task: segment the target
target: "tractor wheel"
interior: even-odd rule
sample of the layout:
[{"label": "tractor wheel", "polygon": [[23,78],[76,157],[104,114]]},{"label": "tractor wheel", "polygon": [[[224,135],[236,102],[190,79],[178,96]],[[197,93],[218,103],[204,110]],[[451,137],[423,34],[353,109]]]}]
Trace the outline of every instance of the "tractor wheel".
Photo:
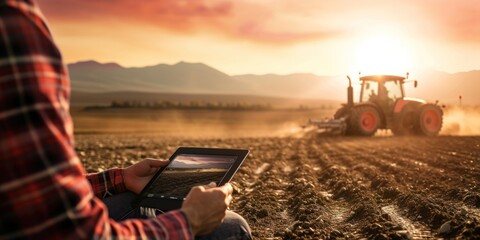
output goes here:
[{"label": "tractor wheel", "polygon": [[400,114],[397,119],[394,119],[394,121],[393,128],[391,129],[394,135],[400,136],[405,135],[413,135],[415,132],[416,119],[417,115],[415,110],[416,109],[411,106],[407,106]]},{"label": "tractor wheel", "polygon": [[443,118],[443,112],[439,106],[432,104],[426,104],[419,109],[417,123],[415,127],[415,131],[418,135],[433,136],[437,136],[440,131],[442,127],[443,121],[442,116]]},{"label": "tractor wheel", "polygon": [[339,119],[343,117],[347,117],[350,107],[346,107],[344,106],[342,107],[336,111],[334,115],[334,119]]},{"label": "tractor wheel", "polygon": [[380,119],[378,111],[374,108],[369,106],[362,106],[360,107],[353,108],[351,113],[350,120],[350,129],[354,135],[365,136],[370,136],[374,135],[378,128],[380,124]]}]

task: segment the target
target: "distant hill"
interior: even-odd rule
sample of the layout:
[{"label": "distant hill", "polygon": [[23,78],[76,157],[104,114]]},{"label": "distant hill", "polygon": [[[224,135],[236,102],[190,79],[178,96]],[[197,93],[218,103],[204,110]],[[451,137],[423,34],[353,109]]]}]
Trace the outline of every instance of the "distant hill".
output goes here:
[{"label": "distant hill", "polygon": [[[73,91],[77,92],[72,99],[72,104],[80,104],[86,101],[92,101],[80,96],[90,93],[116,92],[104,96],[115,97],[119,101],[120,97],[131,98],[126,93],[135,95],[136,100],[150,98],[152,94],[143,94],[143,92],[150,93],[154,92],[157,97],[159,92],[165,98],[170,93],[177,97],[181,94],[194,94],[193,98],[197,99],[199,95],[217,95],[224,99],[228,95],[242,95],[237,97],[246,100],[245,96],[266,96],[287,99],[317,99],[324,100],[328,99],[336,102],[345,101],[347,82],[345,76],[319,76],[307,73],[284,75],[269,74],[263,75],[255,75],[251,74],[231,76],[202,63],[193,63],[181,62],[172,65],[162,64],[153,66],[125,68],[115,63],[100,63],[93,61],[85,61],[68,65],[71,78]],[[452,74],[432,71],[423,71],[412,75],[418,80],[419,84],[418,88],[414,89],[412,84],[406,84],[407,95],[433,101],[438,100],[444,103],[458,103],[458,95],[462,95],[465,104],[480,104],[480,96],[477,92],[480,87],[480,71],[461,72]],[[354,83],[355,93],[355,101],[357,101],[359,85]],[[102,95],[92,96],[92,99],[100,99]]]},{"label": "distant hill", "polygon": [[231,77],[228,75],[201,63],[188,63],[182,62],[172,65],[162,64],[139,68],[125,68],[117,64],[111,63],[103,64],[93,61],[73,63],[68,66],[72,82],[72,90],[84,92],[100,92],[123,91],[167,92],[182,93],[213,93],[230,94],[247,93],[251,91],[248,86]]},{"label": "distant hill", "polygon": [[333,84],[336,78],[328,77],[320,77],[312,74],[270,75],[248,75],[230,76],[205,64],[180,62],[173,65],[162,64],[139,68],[126,68],[114,63],[99,63],[95,61],[85,61],[68,65],[72,83],[72,90],[80,92],[102,92],[125,91],[206,94],[232,94],[285,97],[292,98],[302,98],[335,99],[335,90],[344,87],[345,81],[341,85]]}]

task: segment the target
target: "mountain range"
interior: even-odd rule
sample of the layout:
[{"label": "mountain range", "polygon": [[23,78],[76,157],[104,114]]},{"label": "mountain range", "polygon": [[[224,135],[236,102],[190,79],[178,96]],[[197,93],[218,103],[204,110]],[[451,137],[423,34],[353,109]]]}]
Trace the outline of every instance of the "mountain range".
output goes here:
[{"label": "mountain range", "polygon": [[[154,98],[160,94],[171,98],[190,95],[201,96],[215,96],[222,98],[240,95],[243,100],[253,96],[259,96],[264,97],[262,101],[294,99],[320,100],[334,102],[345,101],[347,81],[345,76],[319,76],[308,73],[298,73],[286,75],[269,74],[263,75],[248,74],[231,76],[205,64],[181,62],[172,65],[164,64],[142,67],[123,67],[115,63],[101,63],[94,61],[84,61],[68,65],[72,87],[72,104],[91,102],[96,97],[100,104],[109,101],[128,96],[136,95],[137,100],[144,100],[139,98]],[[480,70],[467,72],[451,73],[432,71],[423,71],[415,74],[420,86],[414,90],[413,84],[406,84],[407,95],[430,100],[438,100],[445,103],[456,103],[460,94],[466,104],[480,104],[480,96],[477,92],[480,86]],[[355,83],[354,88],[358,89],[359,85]]]}]

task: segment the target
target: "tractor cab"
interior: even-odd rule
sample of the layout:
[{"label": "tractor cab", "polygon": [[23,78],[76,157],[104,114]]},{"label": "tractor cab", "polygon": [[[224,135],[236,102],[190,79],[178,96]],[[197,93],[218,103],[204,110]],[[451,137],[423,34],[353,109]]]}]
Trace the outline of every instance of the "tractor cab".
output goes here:
[{"label": "tractor cab", "polygon": [[369,102],[374,104],[380,107],[386,113],[392,113],[396,100],[404,98],[404,90],[403,85],[405,77],[389,75],[374,75],[372,76],[368,76],[360,77],[361,83],[361,89],[359,102],[362,103]]},{"label": "tractor cab", "polygon": [[389,75],[376,75],[372,76],[368,76],[360,77],[361,83],[360,102],[366,102],[371,100],[376,97],[383,99],[387,99],[396,100],[404,97],[404,92],[403,85],[405,77]]}]

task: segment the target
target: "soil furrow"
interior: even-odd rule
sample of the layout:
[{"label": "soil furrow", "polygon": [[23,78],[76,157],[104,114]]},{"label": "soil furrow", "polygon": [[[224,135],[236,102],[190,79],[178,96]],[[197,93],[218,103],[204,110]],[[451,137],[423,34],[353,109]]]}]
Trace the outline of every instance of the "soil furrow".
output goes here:
[{"label": "soil furrow", "polygon": [[[310,142],[305,143],[303,142],[296,148],[299,154],[292,156],[296,159],[297,167],[292,173],[292,178],[295,182],[294,186],[300,186],[300,191],[293,190],[294,197],[291,202],[293,203],[292,209],[303,222],[303,229],[308,228],[321,234],[315,235],[314,239],[319,238],[325,239],[348,238],[362,238],[361,231],[355,223],[348,222],[348,218],[351,213],[352,205],[343,199],[335,199],[331,193],[327,192],[328,188],[320,182],[315,176],[323,171],[326,165],[318,164],[323,148],[322,146],[314,145]],[[304,235],[296,233],[294,236],[308,238],[312,235]],[[291,235],[286,235],[286,239],[290,239]],[[309,146],[307,151],[304,146]],[[307,216],[310,211],[312,216]],[[299,155],[307,157],[300,158]]]},{"label": "soil furrow", "polygon": [[[289,162],[285,160],[287,156],[285,152],[281,151],[274,153],[267,151],[260,151],[266,146],[256,146],[259,150],[252,153],[248,162],[247,160],[239,172],[235,182],[238,182],[240,191],[241,196],[235,199],[232,205],[232,209],[243,215],[249,222],[257,227],[253,233],[255,237],[262,238],[281,239],[283,231],[289,227],[294,220],[290,215],[285,212],[287,201],[292,197],[286,193],[286,189],[290,186],[291,182],[286,171],[290,170]],[[277,139],[274,139],[268,142],[269,147],[282,146],[285,142]]]},{"label": "soil furrow", "polygon": [[428,229],[428,228],[416,222],[415,223],[409,220],[408,218],[402,217],[402,215],[396,206],[392,205],[387,205],[389,206],[382,207],[382,211],[388,215],[392,220],[394,222],[400,225],[406,231],[398,231],[398,233],[406,238],[411,239],[433,239],[435,238],[432,234]]}]

